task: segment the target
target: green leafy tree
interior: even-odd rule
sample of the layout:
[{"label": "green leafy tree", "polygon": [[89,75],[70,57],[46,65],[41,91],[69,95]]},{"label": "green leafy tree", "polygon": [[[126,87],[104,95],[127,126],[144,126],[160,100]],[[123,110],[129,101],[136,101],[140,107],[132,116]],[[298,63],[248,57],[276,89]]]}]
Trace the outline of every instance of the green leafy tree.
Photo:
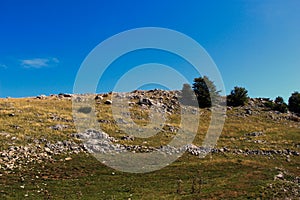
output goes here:
[{"label": "green leafy tree", "polygon": [[300,114],[300,93],[298,92],[294,92],[290,97],[288,101],[288,109],[292,112],[294,112]]},{"label": "green leafy tree", "polygon": [[197,102],[196,97],[194,92],[189,84],[185,83],[184,85],[183,83],[183,87],[181,91],[181,95],[179,99],[180,103],[184,105],[195,106],[197,106]]},{"label": "green leafy tree", "polygon": [[198,101],[199,107],[203,108],[208,107],[210,107],[216,103],[217,103],[218,99],[219,99],[220,95],[219,96],[220,91],[217,91],[215,84],[206,76],[202,77],[196,78],[195,77],[193,85],[193,89],[196,95]]},{"label": "green leafy tree", "polygon": [[237,85],[231,92],[231,94],[227,96],[227,104],[230,106],[243,106],[247,103],[249,99],[248,95],[248,91],[245,88],[241,87],[237,87]]},{"label": "green leafy tree", "polygon": [[283,98],[279,96],[275,99],[274,107],[273,105],[273,110],[280,111],[278,112],[286,113],[288,111],[288,107],[286,103],[285,103]]}]

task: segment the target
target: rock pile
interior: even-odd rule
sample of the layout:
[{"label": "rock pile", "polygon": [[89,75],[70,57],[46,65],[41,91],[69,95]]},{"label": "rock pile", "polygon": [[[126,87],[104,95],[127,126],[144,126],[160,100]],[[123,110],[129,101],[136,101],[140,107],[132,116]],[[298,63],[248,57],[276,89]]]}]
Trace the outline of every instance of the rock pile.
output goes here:
[{"label": "rock pile", "polygon": [[164,110],[164,112],[171,113],[172,113],[178,109],[180,105],[178,99],[179,91],[167,91],[155,89],[154,90],[144,91],[140,90],[136,90],[132,92],[128,93],[119,93],[101,94],[97,94],[95,97],[96,102],[99,103],[107,104],[109,105],[113,103],[114,99],[118,99],[127,100],[128,105],[131,106],[137,105],[142,107],[142,108],[146,109],[150,107],[158,107]]},{"label": "rock pile", "polygon": [[210,149],[210,148],[201,147],[193,146],[194,147],[189,147],[188,150],[192,155],[196,155],[197,156],[204,153],[208,153],[210,152],[214,154],[217,153],[231,153],[237,155],[247,155],[245,156],[251,155],[270,156],[274,155],[287,156],[299,156],[300,154],[298,151],[294,151],[289,149],[279,150],[271,149],[273,150],[269,150],[251,149],[253,150],[248,149],[242,150],[244,149],[230,149],[225,147],[219,148],[214,148]]},{"label": "rock pile", "polygon": [[53,157],[55,155],[63,155],[67,156],[73,154],[77,154],[81,152],[86,152],[84,145],[75,143],[74,141],[70,141],[66,140],[62,141],[57,141],[56,143],[52,143],[43,138],[41,139],[35,139],[32,143],[25,146],[11,146],[7,149],[0,152],[0,170],[2,169],[7,170],[20,169],[25,166],[31,163],[40,163],[46,161],[55,161]]}]

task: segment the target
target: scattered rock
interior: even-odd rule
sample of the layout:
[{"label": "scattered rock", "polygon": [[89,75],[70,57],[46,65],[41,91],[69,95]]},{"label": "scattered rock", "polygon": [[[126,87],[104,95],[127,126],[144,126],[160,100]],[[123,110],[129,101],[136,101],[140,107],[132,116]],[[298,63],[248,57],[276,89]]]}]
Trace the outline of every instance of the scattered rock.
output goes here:
[{"label": "scattered rock", "polygon": [[274,176],[274,180],[281,179],[279,180],[284,180],[284,175],[281,171],[279,174]]},{"label": "scattered rock", "polygon": [[7,138],[11,137],[10,136],[10,134],[5,132],[1,132],[0,135],[1,136]]},{"label": "scattered rock", "polygon": [[130,106],[134,106],[136,104],[133,102],[128,102],[129,107]]},{"label": "scattered rock", "polygon": [[35,98],[37,99],[46,99],[47,96],[45,95],[40,95]]},{"label": "scattered rock", "polygon": [[245,109],[247,115],[252,115],[252,110],[250,109]]},{"label": "scattered rock", "polygon": [[12,141],[17,139],[18,138],[14,136],[14,137],[11,138]]},{"label": "scattered rock", "polygon": [[129,123],[122,118],[117,118],[116,121],[118,124],[127,124]]},{"label": "scattered rock", "polygon": [[79,102],[83,102],[84,100],[82,97],[78,96],[74,98],[73,96],[73,101],[78,103]]},{"label": "scattered rock", "polygon": [[103,103],[107,105],[113,104],[112,103],[112,101],[111,100],[107,100]]},{"label": "scattered rock", "polygon": [[69,161],[73,159],[71,157],[67,157],[66,159],[65,157],[65,161]]},{"label": "scattered rock", "polygon": [[96,95],[95,100],[103,100],[103,97],[100,95]]},{"label": "scattered rock", "polygon": [[57,125],[52,126],[48,127],[53,130],[59,130],[60,131],[66,128],[68,128],[68,125],[57,124]]},{"label": "scattered rock", "polygon": [[61,93],[57,96],[60,98],[70,98],[74,95],[65,93]]},{"label": "scattered rock", "polygon": [[139,105],[143,105],[152,106],[153,104],[153,102],[148,98],[140,98],[138,104]]},{"label": "scattered rock", "polygon": [[124,136],[120,139],[124,140],[129,141],[134,141],[135,137],[134,139],[134,136],[130,135],[131,136]]},{"label": "scattered rock", "polygon": [[111,123],[109,120],[101,119],[97,121],[101,123],[107,123],[105,124],[110,123]]},{"label": "scattered rock", "polygon": [[254,137],[262,136],[264,134],[261,132],[253,132],[245,134],[245,136],[249,136]]},{"label": "scattered rock", "polygon": [[50,153],[51,152],[50,148],[46,147],[45,148],[45,152]]},{"label": "scattered rock", "polygon": [[14,124],[9,126],[13,128],[15,129],[19,129],[22,128],[18,125]]}]

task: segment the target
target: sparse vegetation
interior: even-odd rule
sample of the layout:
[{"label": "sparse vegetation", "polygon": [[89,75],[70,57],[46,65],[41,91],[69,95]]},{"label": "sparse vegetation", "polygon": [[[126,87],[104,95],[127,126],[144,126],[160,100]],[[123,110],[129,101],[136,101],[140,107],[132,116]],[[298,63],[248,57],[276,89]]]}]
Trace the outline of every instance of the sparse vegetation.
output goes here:
[{"label": "sparse vegetation", "polygon": [[[257,99],[250,99],[249,105],[253,105],[252,110],[252,115],[244,115],[244,110],[235,107],[227,111],[227,119],[222,134],[217,143],[217,148],[231,149],[217,153],[212,153],[203,159],[186,153],[171,165],[158,171],[144,174],[133,174],[117,171],[106,166],[90,155],[81,153],[69,155],[53,155],[53,162],[32,163],[16,170],[6,170],[0,169],[0,199],[138,199],[271,199],[300,198],[296,191],[300,185],[295,181],[300,175],[299,167],[300,163],[300,156],[283,154],[259,155],[232,152],[269,151],[299,151],[300,145],[300,123],[291,119],[291,115],[287,113],[275,114],[262,106],[264,101]],[[66,98],[48,97],[44,99],[27,98],[23,99],[0,99],[0,133],[1,141],[1,151],[14,146],[29,145],[36,145],[33,140],[45,138],[50,142],[72,139],[71,134],[77,133],[72,118],[72,108],[71,101]],[[150,138],[136,138],[132,140],[121,140],[123,136],[127,134],[119,129],[111,112],[111,105],[104,104],[111,94],[95,101],[98,120],[102,129],[111,136],[118,138],[120,144],[156,146],[168,144],[175,134],[174,128],[180,128],[180,112],[176,108],[168,114],[166,124],[161,132]],[[211,111],[200,108],[201,117],[197,135],[193,144],[201,146],[210,121]],[[149,121],[147,107],[135,104],[131,109],[131,116],[136,123],[143,125]],[[151,92],[144,92],[139,93],[150,96],[164,97],[162,101],[165,105],[172,99],[166,95],[158,95]],[[67,127],[61,130],[55,130],[48,128],[61,123]],[[273,180],[280,173],[279,168],[283,171],[283,179]],[[248,136],[252,132],[262,132],[256,136]],[[4,166],[3,157],[0,157],[0,165]],[[66,160],[67,156],[73,159]],[[139,99],[133,99],[134,103]],[[77,143],[81,142],[73,138]]]}]

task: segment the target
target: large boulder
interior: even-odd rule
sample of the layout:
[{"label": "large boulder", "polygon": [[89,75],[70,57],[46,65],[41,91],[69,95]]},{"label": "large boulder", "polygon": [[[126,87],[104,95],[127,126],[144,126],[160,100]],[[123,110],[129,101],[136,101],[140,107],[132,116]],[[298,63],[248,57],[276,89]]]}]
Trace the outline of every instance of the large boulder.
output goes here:
[{"label": "large boulder", "polygon": [[148,98],[140,98],[138,104],[139,105],[143,105],[152,106],[154,103]]}]

